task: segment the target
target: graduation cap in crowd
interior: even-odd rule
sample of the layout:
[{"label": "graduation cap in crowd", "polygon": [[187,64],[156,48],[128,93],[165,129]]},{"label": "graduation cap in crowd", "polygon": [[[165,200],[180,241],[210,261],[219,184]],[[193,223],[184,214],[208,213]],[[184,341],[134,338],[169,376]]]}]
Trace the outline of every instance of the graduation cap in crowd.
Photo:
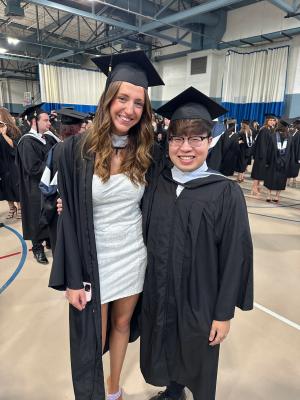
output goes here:
[{"label": "graduation cap in crowd", "polygon": [[266,119],[277,119],[278,117],[273,113],[265,113],[264,116]]},{"label": "graduation cap in crowd", "polygon": [[144,52],[140,50],[135,51],[93,58],[92,60],[97,66],[108,78],[106,84],[106,90],[111,82],[118,81],[127,82],[137,86],[140,86],[146,89],[149,87],[163,85],[165,85],[151,62]]},{"label": "graduation cap in crowd", "polygon": [[190,87],[184,91],[168,102],[159,108],[157,109],[157,113],[161,115],[166,118],[170,119],[171,121],[185,119],[203,119],[209,122],[212,122],[212,120],[228,112],[227,110],[204,94],[193,87]]},{"label": "graduation cap in crowd", "polygon": [[246,125],[250,125],[250,121],[245,119],[244,119],[240,122]]},{"label": "graduation cap in crowd", "polygon": [[297,117],[293,119],[292,123],[295,125],[296,125],[300,124],[300,117]]},{"label": "graduation cap in crowd", "polygon": [[61,117],[61,123],[64,125],[73,125],[82,123],[88,116],[88,115],[89,114],[76,111],[73,109],[67,108],[63,108],[57,112]]},{"label": "graduation cap in crowd", "polygon": [[48,112],[41,108],[45,104],[43,103],[38,103],[40,104],[33,105],[26,107],[22,113],[18,115],[20,116],[18,117],[25,119],[29,121],[31,121],[39,116],[40,114],[44,113],[48,114],[46,113]]},{"label": "graduation cap in crowd", "polygon": [[290,123],[287,121],[283,119],[281,119],[277,122],[279,122],[279,124],[285,127],[289,127]]},{"label": "graduation cap in crowd", "polygon": [[88,115],[88,119],[89,119],[93,120],[95,117],[95,113],[93,112],[89,112]]}]

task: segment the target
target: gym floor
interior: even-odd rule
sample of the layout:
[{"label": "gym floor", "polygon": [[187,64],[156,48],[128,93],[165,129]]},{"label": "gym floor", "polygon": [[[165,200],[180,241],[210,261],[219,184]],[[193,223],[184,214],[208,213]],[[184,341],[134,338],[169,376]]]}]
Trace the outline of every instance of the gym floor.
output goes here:
[{"label": "gym floor", "polygon": [[[251,181],[248,176],[241,185],[246,198],[254,244],[255,288],[255,309],[249,312],[237,311],[228,337],[221,347],[217,392],[216,400],[300,400],[300,209],[300,184],[295,188],[289,187],[284,191],[279,204],[265,203],[266,191],[262,192],[259,198],[251,196]],[[0,204],[0,220],[6,225],[0,229],[0,374],[0,400],[74,400],[69,359],[68,324],[68,304],[63,294],[47,288],[52,258],[51,251],[47,250],[46,254],[50,262],[47,266],[39,264],[33,258],[29,242],[25,243],[21,237],[21,224],[19,220],[5,220],[9,208],[3,200]],[[139,369],[139,342],[129,345],[122,377],[124,400],[146,400],[160,390],[145,383]],[[106,373],[109,367],[108,358],[104,355],[104,364]],[[188,393],[189,400],[193,397]]]}]

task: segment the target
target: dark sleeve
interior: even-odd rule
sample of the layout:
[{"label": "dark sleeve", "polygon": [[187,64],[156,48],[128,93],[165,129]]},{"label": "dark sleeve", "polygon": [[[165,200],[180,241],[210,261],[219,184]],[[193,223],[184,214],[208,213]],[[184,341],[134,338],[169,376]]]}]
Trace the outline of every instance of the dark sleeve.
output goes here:
[{"label": "dark sleeve", "polygon": [[43,172],[45,167],[45,163],[43,159],[42,161],[39,156],[36,152],[34,146],[34,145],[30,139],[28,139],[24,138],[18,145],[18,146],[17,150],[22,163],[22,167],[28,175],[41,175]]},{"label": "dark sleeve", "polygon": [[243,310],[251,310],[253,307],[253,248],[246,206],[244,197],[240,187],[233,182],[229,182],[222,196],[221,206],[216,224],[216,229],[218,241],[219,263],[219,287],[217,300],[214,313],[214,319],[220,321],[228,320],[234,317],[235,305]]},{"label": "dark sleeve", "polygon": [[269,167],[271,163],[272,159],[273,148],[273,144],[271,136],[267,136],[266,145],[266,167]]},{"label": "dark sleeve", "polygon": [[62,290],[67,288],[74,289],[79,289],[83,288],[83,273],[82,258],[79,249],[79,241],[78,237],[80,229],[78,222],[79,218],[78,189],[78,180],[76,180],[76,165],[74,153],[74,140],[71,138],[63,143],[60,156],[58,162],[58,189],[63,205],[63,212],[59,218],[57,230],[57,241],[51,273],[50,277],[49,286],[55,289]]}]

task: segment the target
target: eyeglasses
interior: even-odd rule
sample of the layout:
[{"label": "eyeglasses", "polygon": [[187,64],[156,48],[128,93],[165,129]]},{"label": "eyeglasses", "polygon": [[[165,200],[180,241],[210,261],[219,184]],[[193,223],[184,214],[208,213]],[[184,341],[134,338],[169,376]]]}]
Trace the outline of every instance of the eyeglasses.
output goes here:
[{"label": "eyeglasses", "polygon": [[192,136],[188,137],[182,136],[170,136],[169,139],[169,144],[175,147],[179,147],[183,145],[185,141],[186,139],[191,147],[199,147],[203,145],[204,140],[209,138],[209,136]]},{"label": "eyeglasses", "polygon": [[5,123],[1,121],[0,122],[0,127],[2,127],[6,126],[6,123]]}]

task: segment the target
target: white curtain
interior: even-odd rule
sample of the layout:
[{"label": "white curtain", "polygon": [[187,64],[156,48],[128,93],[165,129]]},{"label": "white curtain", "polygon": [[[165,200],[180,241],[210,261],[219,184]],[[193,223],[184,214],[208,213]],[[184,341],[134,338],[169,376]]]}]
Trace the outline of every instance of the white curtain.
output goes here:
[{"label": "white curtain", "polygon": [[106,78],[104,74],[98,71],[92,71],[69,68],[55,66],[51,65],[39,64],[39,70],[41,90],[41,101],[48,103],[73,104],[84,105],[97,105],[101,95],[104,90]]},{"label": "white curtain", "polygon": [[263,50],[250,53],[238,53],[233,51],[229,51],[226,57],[225,66],[225,70],[223,79],[222,102],[227,103],[243,104],[250,103],[266,103],[283,102],[284,98],[286,80],[288,56],[289,46]]}]

